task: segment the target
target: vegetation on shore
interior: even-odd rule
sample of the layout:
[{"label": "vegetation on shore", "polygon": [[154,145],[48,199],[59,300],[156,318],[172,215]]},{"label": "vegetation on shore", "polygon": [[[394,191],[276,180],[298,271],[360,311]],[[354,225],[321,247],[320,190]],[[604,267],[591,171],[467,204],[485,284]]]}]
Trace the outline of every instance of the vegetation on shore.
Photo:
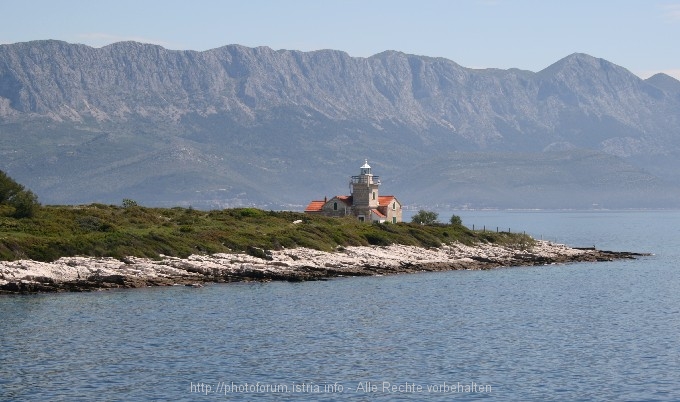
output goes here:
[{"label": "vegetation on shore", "polygon": [[24,186],[18,183],[11,178],[4,172],[0,170],[0,215],[9,215],[16,218],[21,218],[32,217],[40,206],[36,195],[29,190],[25,189]]},{"label": "vegetation on shore", "polygon": [[463,226],[459,218],[454,215],[448,225],[436,223],[437,213],[420,211],[411,223],[387,224],[366,224],[352,218],[332,218],[285,211],[278,212],[247,208],[207,211],[195,210],[191,208],[149,208],[140,206],[133,200],[124,198],[122,206],[96,204],[76,206],[41,206],[33,193],[0,171],[0,260],[30,259],[41,261],[52,261],[65,256],[84,256],[124,258],[130,256],[157,258],[163,255],[186,257],[192,254],[208,254],[222,252],[246,252],[266,258],[269,250],[279,250],[285,248],[306,247],[331,252],[339,247],[400,244],[427,247],[438,247],[443,243],[459,242],[469,244],[481,241],[496,243],[528,245],[534,240],[527,236],[507,233],[474,232]]},{"label": "vegetation on shore", "polygon": [[481,242],[527,246],[534,242],[530,237],[520,234],[472,231],[460,224],[424,224],[410,223],[388,224],[366,224],[350,218],[331,218],[287,211],[278,212],[247,208],[205,211],[188,208],[147,208],[128,202],[125,207],[99,204],[80,206],[36,206],[32,216],[18,218],[9,208],[0,214],[0,260],[31,259],[41,261],[52,261],[63,256],[106,256],[118,258],[129,256],[157,258],[161,255],[184,257],[193,254],[206,254],[224,252],[245,252],[266,254],[266,250],[301,247],[330,251],[346,246],[403,244],[427,247],[438,247],[443,243],[460,242],[466,244]]}]

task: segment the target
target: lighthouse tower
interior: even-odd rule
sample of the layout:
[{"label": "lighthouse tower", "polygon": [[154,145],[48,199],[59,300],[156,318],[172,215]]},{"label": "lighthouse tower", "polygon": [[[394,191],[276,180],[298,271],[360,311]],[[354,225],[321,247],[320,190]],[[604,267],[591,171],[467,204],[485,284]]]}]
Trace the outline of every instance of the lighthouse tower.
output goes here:
[{"label": "lighthouse tower", "polygon": [[368,218],[370,215],[370,210],[379,207],[379,199],[378,190],[380,183],[379,176],[372,175],[370,166],[366,160],[364,165],[360,169],[360,175],[356,176],[352,176],[349,184],[351,192],[354,214],[360,219],[363,217]]}]

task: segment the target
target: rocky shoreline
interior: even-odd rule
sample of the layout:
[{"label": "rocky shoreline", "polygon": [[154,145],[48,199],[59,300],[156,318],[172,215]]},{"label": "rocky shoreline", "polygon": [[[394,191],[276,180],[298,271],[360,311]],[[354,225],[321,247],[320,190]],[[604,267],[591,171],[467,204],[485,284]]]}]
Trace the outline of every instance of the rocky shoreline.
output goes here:
[{"label": "rocky shoreline", "polygon": [[0,294],[13,294],[68,291],[85,291],[118,288],[130,288],[177,285],[200,286],[205,283],[278,280],[295,281],[324,280],[337,277],[364,276],[455,270],[483,270],[501,267],[542,265],[581,262],[610,261],[617,259],[632,259],[646,254],[597,250],[593,248],[574,248],[545,241],[536,241],[532,247],[525,249],[487,244],[468,246],[458,243],[430,249],[400,245],[364,247],[343,247],[334,252],[325,252],[303,248],[269,251],[254,248],[247,253],[228,253],[209,255],[192,255],[185,259],[163,256],[158,260],[144,258],[130,257],[124,259],[84,257],[64,257],[50,263],[28,260],[0,261]]}]

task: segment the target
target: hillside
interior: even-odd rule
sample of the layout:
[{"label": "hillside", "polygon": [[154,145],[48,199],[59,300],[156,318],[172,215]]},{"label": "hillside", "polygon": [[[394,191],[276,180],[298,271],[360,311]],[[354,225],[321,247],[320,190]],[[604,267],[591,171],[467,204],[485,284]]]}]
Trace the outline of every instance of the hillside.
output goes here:
[{"label": "hillside", "polygon": [[111,257],[121,259],[128,257],[158,258],[162,255],[184,257],[194,254],[206,254],[240,252],[266,259],[266,253],[272,250],[292,249],[302,247],[325,251],[335,251],[338,247],[353,246],[384,246],[395,244],[423,247],[438,247],[445,243],[458,242],[462,244],[488,243],[524,246],[532,245],[534,240],[524,234],[472,231],[461,225],[423,225],[411,223],[389,224],[366,224],[354,219],[339,219],[286,211],[265,211],[253,208],[244,208],[207,211],[177,207],[173,208],[120,207],[92,204],[84,206],[58,206],[42,207],[34,217],[20,219],[0,215],[0,260],[11,260],[29,259],[47,262],[69,256]]},{"label": "hillside", "polygon": [[[368,58],[355,58],[336,50],[305,52],[231,45],[202,52],[169,50],[156,46],[124,41],[100,49],[54,41],[39,41],[0,46],[0,168],[32,189],[43,203],[119,203],[124,196],[149,205],[191,205],[202,208],[253,204],[272,207],[300,208],[312,198],[345,193],[347,179],[367,157],[383,179],[382,191],[397,195],[405,204],[448,204],[506,207],[581,207],[598,203],[605,207],[656,207],[680,206],[677,157],[680,153],[680,82],[666,75],[643,80],[618,65],[584,54],[572,54],[539,72],[465,68],[452,61],[387,51]],[[496,163],[500,169],[478,168],[483,162]],[[617,189],[608,195],[601,195],[605,189]]]}]

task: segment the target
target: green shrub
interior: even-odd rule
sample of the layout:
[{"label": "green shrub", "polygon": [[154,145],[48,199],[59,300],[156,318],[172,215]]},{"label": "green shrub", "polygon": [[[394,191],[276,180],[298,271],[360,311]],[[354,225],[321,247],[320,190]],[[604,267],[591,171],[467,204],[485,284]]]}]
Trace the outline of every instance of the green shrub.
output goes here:
[{"label": "green shrub", "polygon": [[364,236],[370,245],[385,246],[392,244],[392,242],[388,240],[388,238],[384,235],[381,233],[377,233],[374,232],[370,233],[366,233]]},{"label": "green shrub", "polygon": [[115,230],[115,226],[110,223],[105,221],[98,217],[94,216],[78,216],[75,221],[78,226],[82,231],[89,232],[104,232],[111,231]]},{"label": "green shrub", "polygon": [[16,182],[8,176],[2,171],[0,171],[0,204],[8,205],[14,208],[12,216],[16,218],[30,218],[34,217],[40,205],[37,196],[29,190],[25,189],[22,185]]},{"label": "green shrub", "polygon": [[263,216],[265,215],[264,211],[254,208],[242,208],[236,211],[240,217],[258,217]]},{"label": "green shrub", "polygon": [[8,204],[13,197],[20,192],[24,191],[24,187],[12,179],[2,171],[0,169],[0,204]]},{"label": "green shrub", "polygon": [[138,206],[138,204],[137,202],[133,200],[128,198],[124,198],[122,201],[122,205],[124,208],[128,208]]},{"label": "green shrub", "polygon": [[28,191],[23,191],[17,194],[10,200],[10,204],[14,206],[15,211],[13,216],[17,218],[29,218],[34,217],[38,209],[39,205],[37,197],[32,192],[27,190]]},{"label": "green shrub", "polygon": [[438,213],[431,211],[426,211],[422,209],[412,217],[412,223],[415,223],[423,225],[430,225],[436,223],[438,219]]}]

